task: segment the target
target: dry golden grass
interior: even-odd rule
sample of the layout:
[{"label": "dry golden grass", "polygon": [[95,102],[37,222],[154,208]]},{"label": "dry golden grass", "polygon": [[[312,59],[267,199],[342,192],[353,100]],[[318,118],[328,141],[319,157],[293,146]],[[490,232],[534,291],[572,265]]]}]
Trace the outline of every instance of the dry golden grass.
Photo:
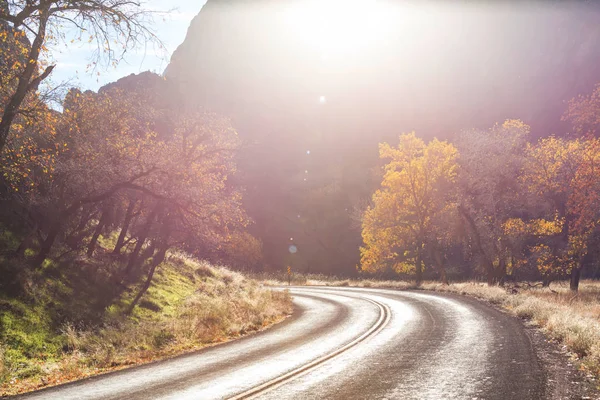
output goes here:
[{"label": "dry golden grass", "polygon": [[[79,379],[96,374],[184,353],[229,340],[251,332],[260,330],[283,319],[292,312],[291,296],[285,291],[274,291],[238,273],[195,260],[182,254],[174,254],[169,258],[167,268],[171,269],[155,292],[149,291],[147,307],[158,307],[159,299],[174,292],[188,293],[173,286],[173,277],[186,271],[194,283],[190,295],[184,297],[179,293],[176,299],[169,299],[176,305],[171,308],[165,306],[154,311],[139,306],[133,316],[128,318],[118,313],[109,317],[104,327],[91,331],[80,331],[69,325],[65,326],[62,333],[68,351],[52,361],[33,360],[39,367],[40,372],[31,377],[6,379],[0,390],[0,397]],[[2,356],[0,351],[0,375],[3,369]]]},{"label": "dry golden grass", "polygon": [[4,379],[5,375],[7,374],[7,370],[4,363],[4,350],[2,346],[0,346],[0,381]]},{"label": "dry golden grass", "polygon": [[[512,314],[527,320],[541,328],[547,337],[565,345],[580,362],[581,366],[600,379],[600,281],[581,281],[579,292],[575,294],[569,290],[568,283],[562,282],[555,282],[548,288],[523,284],[511,285],[504,288],[477,282],[453,283],[449,285],[443,285],[438,282],[426,282],[421,285],[420,289],[461,294],[479,298],[501,307]],[[293,277],[292,284],[318,286],[344,286],[401,289],[417,289],[413,282],[401,281],[381,281],[369,279],[359,280],[348,280],[328,279],[324,277],[312,278]],[[264,280],[265,284],[277,285],[288,283],[272,279]]]}]

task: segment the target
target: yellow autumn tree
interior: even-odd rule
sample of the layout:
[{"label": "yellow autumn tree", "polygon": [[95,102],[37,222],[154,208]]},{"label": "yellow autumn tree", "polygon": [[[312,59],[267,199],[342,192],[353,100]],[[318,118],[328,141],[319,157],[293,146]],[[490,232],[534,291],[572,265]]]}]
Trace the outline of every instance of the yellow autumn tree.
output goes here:
[{"label": "yellow autumn tree", "polygon": [[[552,254],[552,249],[549,243],[561,233],[565,222],[564,218],[559,218],[555,215],[554,219],[537,218],[528,220],[520,218],[511,218],[502,224],[502,228],[506,242],[508,243],[512,253],[513,269],[527,265],[530,261],[534,264],[542,278],[543,286],[548,286],[553,279],[560,275],[559,271],[565,271],[571,263],[565,258],[566,254],[558,257]],[[524,256],[528,253],[530,257]]]},{"label": "yellow autumn tree", "polygon": [[[381,187],[373,194],[372,204],[365,212],[362,225],[362,234],[364,245],[361,249],[361,270],[368,272],[375,272],[390,267],[399,272],[410,272],[415,274],[417,284],[422,280],[423,263],[426,252],[441,248],[436,242],[440,236],[439,232],[446,230],[448,226],[441,217],[453,207],[450,196],[457,173],[457,149],[451,144],[435,139],[427,144],[413,133],[401,135],[399,144],[396,148],[386,143],[380,145],[380,158],[391,160],[386,165]],[[439,273],[445,281],[445,274],[442,269]]]},{"label": "yellow autumn tree", "polygon": [[586,241],[583,233],[572,228],[577,217],[577,205],[570,201],[575,193],[578,175],[588,143],[584,140],[569,140],[553,137],[541,139],[536,145],[528,145],[526,152],[526,158],[521,179],[526,191],[532,196],[543,219],[549,222],[554,228],[546,231],[543,235],[533,235],[539,238],[533,250],[538,267],[543,276],[552,276],[556,278],[567,274],[571,274],[571,290],[577,290],[579,281],[580,265],[587,251]]}]

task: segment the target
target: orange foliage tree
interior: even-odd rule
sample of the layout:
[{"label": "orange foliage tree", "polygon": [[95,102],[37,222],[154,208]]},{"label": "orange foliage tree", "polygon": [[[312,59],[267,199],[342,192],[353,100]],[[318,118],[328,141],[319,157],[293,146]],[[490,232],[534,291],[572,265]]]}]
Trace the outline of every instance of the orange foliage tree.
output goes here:
[{"label": "orange foliage tree", "polygon": [[532,251],[537,258],[537,263],[543,275],[558,277],[570,274],[570,288],[574,291],[578,290],[582,264],[588,252],[588,243],[598,224],[598,206],[597,199],[600,182],[597,172],[597,168],[600,158],[598,139],[581,139],[569,140],[553,137],[540,140],[537,144],[527,146],[527,158],[521,178],[525,189],[535,201],[535,212],[550,229],[536,229],[542,233],[534,234],[539,238]]},{"label": "orange foliage tree", "polygon": [[167,101],[165,80],[154,75],[153,85],[141,85],[126,91],[119,85],[110,85],[98,93],[73,90],[67,95],[56,137],[67,144],[67,150],[57,156],[55,171],[51,180],[42,189],[45,195],[36,202],[36,212],[32,214],[42,238],[39,251],[33,263],[38,266],[49,256],[56,241],[76,249],[86,240],[88,257],[94,255],[99,235],[107,229],[120,229],[120,235],[113,252],[120,255],[128,244],[127,265],[120,271],[115,271],[125,282],[138,279],[143,270],[148,275],[132,307],[148,287],[156,269],[165,258],[167,250],[175,246],[192,251],[198,247],[218,247],[229,237],[243,229],[250,222],[241,206],[241,192],[227,181],[235,171],[234,157],[239,145],[238,136],[227,119],[198,108],[174,107]]},{"label": "orange foliage tree", "polygon": [[580,95],[570,100],[566,111],[562,117],[562,121],[569,121],[572,125],[573,131],[576,135],[581,136],[592,135],[597,136],[600,131],[600,84],[597,84],[592,93],[588,95]]}]

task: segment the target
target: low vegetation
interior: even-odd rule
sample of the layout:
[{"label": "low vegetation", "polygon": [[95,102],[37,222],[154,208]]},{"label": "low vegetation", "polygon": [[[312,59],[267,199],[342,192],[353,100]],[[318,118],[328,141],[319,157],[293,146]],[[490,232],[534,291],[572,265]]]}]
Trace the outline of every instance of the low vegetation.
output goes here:
[{"label": "low vegetation", "polygon": [[[217,267],[176,252],[169,255],[158,271],[152,285],[129,315],[125,313],[138,290],[134,287],[123,292],[104,309],[100,323],[91,324],[92,318],[83,318],[86,313],[94,314],[93,305],[77,301],[68,281],[48,280],[32,289],[33,297],[0,298],[0,396],[31,390],[194,350],[259,330],[282,319],[291,312],[291,302],[288,293],[264,288],[256,281],[222,267]],[[68,314],[71,310],[83,313],[77,324]],[[83,268],[88,269],[96,266],[84,263]],[[100,279],[97,285],[106,288]]]},{"label": "low vegetation", "polygon": [[355,279],[338,279],[320,275],[305,275],[293,274],[289,280],[283,275],[273,275],[263,280],[266,285],[282,285],[290,283],[294,285],[378,288],[387,288],[403,290],[410,289],[421,289],[472,296],[489,302],[541,328],[548,338],[566,346],[581,367],[600,379],[600,281],[582,280],[578,292],[574,293],[570,290],[568,282],[555,282],[546,287],[536,284],[523,283],[507,285],[505,287],[493,286],[478,282],[453,283],[446,285],[431,281],[423,282],[418,288],[413,282],[393,280]]}]

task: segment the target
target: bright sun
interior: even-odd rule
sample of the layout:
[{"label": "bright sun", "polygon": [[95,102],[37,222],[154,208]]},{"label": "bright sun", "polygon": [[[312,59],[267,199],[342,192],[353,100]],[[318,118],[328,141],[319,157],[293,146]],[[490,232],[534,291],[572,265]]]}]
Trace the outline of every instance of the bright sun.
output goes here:
[{"label": "bright sun", "polygon": [[359,53],[382,39],[393,26],[393,18],[388,8],[375,0],[306,0],[291,3],[286,12],[286,24],[295,36],[310,46],[319,49],[323,58],[345,56]]}]

